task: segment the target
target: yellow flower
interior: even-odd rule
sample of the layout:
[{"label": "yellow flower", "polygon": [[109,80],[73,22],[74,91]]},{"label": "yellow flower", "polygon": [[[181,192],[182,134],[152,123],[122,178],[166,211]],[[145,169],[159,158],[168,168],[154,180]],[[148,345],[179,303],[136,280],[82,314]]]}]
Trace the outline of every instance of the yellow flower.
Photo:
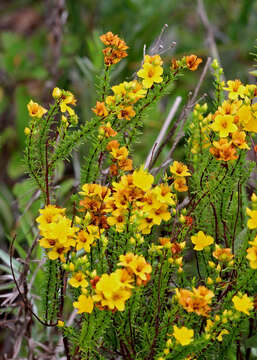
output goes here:
[{"label": "yellow flower", "polygon": [[48,237],[46,238],[57,239],[62,244],[66,246],[71,245],[75,245],[75,241],[74,240],[75,234],[78,230],[78,228],[72,226],[71,220],[64,216],[59,218],[57,222],[53,222],[43,229],[41,224],[41,227],[39,227],[41,231],[41,235]]},{"label": "yellow flower", "polygon": [[160,56],[160,55],[157,54],[153,56],[145,55],[144,62],[144,64],[148,63],[153,65],[156,66],[162,66],[163,64],[163,62]]},{"label": "yellow flower", "polygon": [[[251,109],[250,105],[246,105],[244,104],[237,110],[236,115],[237,118],[240,125],[241,125],[247,128],[248,123],[251,121],[252,116]],[[244,127],[244,130],[246,130],[246,129]],[[247,130],[248,132],[249,131],[251,130]]]},{"label": "yellow flower", "polygon": [[164,184],[161,184],[157,186],[152,190],[152,193],[156,195],[156,198],[159,202],[164,203],[168,205],[175,206],[176,204],[176,195],[172,193],[169,186]]},{"label": "yellow flower", "polygon": [[151,209],[149,212],[148,217],[153,219],[153,223],[157,225],[160,225],[162,221],[162,220],[167,221],[171,218],[171,215],[169,210],[168,209],[167,205],[163,204],[156,209]]},{"label": "yellow flower", "polygon": [[138,230],[143,234],[150,234],[151,230],[151,229],[153,226],[154,225],[153,218],[147,217],[142,217],[144,218],[140,219],[139,226],[138,225]]},{"label": "yellow flower", "polygon": [[237,79],[233,81],[229,80],[227,83],[228,87],[224,87],[223,89],[228,91],[229,93],[228,97],[232,100],[236,100],[240,95],[243,99],[245,96],[245,88],[242,84],[240,80]]},{"label": "yellow flower", "polygon": [[70,280],[69,279],[69,284],[74,287],[77,288],[81,286],[81,287],[85,287],[89,284],[88,283],[85,278],[85,275],[80,271],[75,273],[74,273]]},{"label": "yellow flower", "polygon": [[55,239],[41,238],[39,241],[40,246],[47,249],[50,248],[54,248],[56,246],[57,242],[57,240]]},{"label": "yellow flower", "polygon": [[157,201],[156,191],[154,191],[157,187],[155,189],[147,191],[145,195],[138,203],[139,206],[142,206],[143,212],[146,213],[147,213],[153,209],[156,209],[161,206],[162,203],[158,200]]},{"label": "yellow flower", "polygon": [[67,104],[76,105],[76,100],[73,94],[69,91],[64,91],[63,89],[60,104],[60,109],[62,113],[66,112],[67,111],[71,117],[72,116],[75,114],[75,113],[73,109]]},{"label": "yellow flower", "polygon": [[96,302],[100,302],[101,306],[107,306],[111,310],[116,309],[120,311],[124,311],[125,305],[126,300],[130,298],[131,294],[131,290],[124,286],[125,284],[121,281],[121,277],[119,272],[117,273],[115,272],[111,274],[103,274],[100,279],[97,283],[95,289],[96,295],[93,297]]},{"label": "yellow flower", "polygon": [[78,301],[79,302],[73,302],[73,306],[78,309],[78,313],[90,313],[93,311],[94,303],[92,297],[88,296],[82,294],[82,295],[79,296]]},{"label": "yellow flower", "polygon": [[57,326],[60,327],[64,327],[64,322],[60,320],[58,320]]},{"label": "yellow flower", "polygon": [[219,113],[223,115],[238,115],[238,113],[237,113],[239,108],[242,103],[242,101],[236,101],[230,102],[228,99],[227,101],[223,101],[223,103],[218,108],[217,114],[218,113]]},{"label": "yellow flower", "polygon": [[180,162],[176,161],[175,160],[172,166],[170,166],[170,172],[174,174],[177,177],[184,177],[191,176],[191,175],[187,166]]},{"label": "yellow flower", "polygon": [[107,221],[110,226],[115,226],[117,232],[122,232],[124,228],[124,226],[126,222],[126,212],[122,209],[117,209],[112,212],[112,216],[108,217]]},{"label": "yellow flower", "polygon": [[153,183],[154,179],[154,177],[145,170],[143,166],[141,166],[139,170],[135,170],[133,173],[132,178],[133,176],[133,181],[134,185],[138,187],[144,191],[146,191],[150,189]]},{"label": "yellow flower", "polygon": [[30,116],[33,117],[42,118],[42,117],[47,111],[47,110],[37,103],[30,100],[31,101],[27,104],[27,108]]},{"label": "yellow flower", "polygon": [[47,253],[49,259],[52,260],[57,260],[58,258],[63,262],[65,262],[65,256],[64,256],[70,249],[70,247],[66,247],[61,244],[57,243],[55,247],[51,249],[52,250]]},{"label": "yellow flower", "polygon": [[31,131],[29,127],[25,127],[24,130],[24,134],[28,136],[29,134],[30,136]]},{"label": "yellow flower", "polygon": [[[254,115],[248,107],[248,118],[247,124],[245,120],[244,123],[244,130],[249,132],[253,132],[257,133],[257,114],[255,111]],[[255,105],[254,103],[253,108]],[[246,113],[247,111],[247,110],[245,111]],[[246,119],[246,117],[243,118]],[[246,105],[245,107],[247,107]]]},{"label": "yellow flower", "polygon": [[246,294],[242,295],[244,296],[234,296],[232,299],[233,304],[234,302],[234,306],[237,311],[242,312],[248,315],[250,315],[249,310],[252,310],[254,306],[253,307],[253,302],[251,298]]},{"label": "yellow flower", "polygon": [[220,342],[222,342],[223,338],[224,335],[229,334],[229,331],[225,329],[221,330],[221,331],[217,337],[217,340]]},{"label": "yellow flower", "polygon": [[62,90],[60,88],[56,87],[55,87],[52,92],[52,94],[53,98],[58,99],[62,96]]},{"label": "yellow flower", "polygon": [[189,329],[183,326],[184,327],[178,328],[175,324],[173,335],[177,341],[177,342],[183,346],[189,345],[193,340],[194,332],[194,330],[193,329]]},{"label": "yellow flower", "polygon": [[252,230],[253,229],[257,228],[257,210],[251,210],[248,208],[246,208],[246,211],[247,215],[251,217],[252,218],[248,220],[247,224],[248,228]]},{"label": "yellow flower", "polygon": [[217,115],[213,124],[210,126],[214,131],[219,132],[219,135],[221,138],[226,137],[231,133],[237,131],[237,127],[234,123],[234,117],[230,115]]},{"label": "yellow flower", "polygon": [[197,235],[191,236],[191,240],[194,245],[194,250],[199,251],[203,250],[206,247],[212,244],[214,241],[213,237],[209,236],[204,234],[203,231],[199,231]]},{"label": "yellow flower", "polygon": [[39,211],[41,215],[35,219],[40,224],[39,228],[40,230],[47,226],[48,225],[53,222],[55,222],[59,219],[60,215],[62,215],[64,214],[66,209],[64,208],[59,208],[54,205],[47,205],[44,209],[40,209]]},{"label": "yellow flower", "polygon": [[232,143],[236,146],[241,149],[245,149],[249,150],[251,148],[248,145],[245,140],[246,136],[246,133],[243,131],[237,131],[232,134]]},{"label": "yellow flower", "polygon": [[78,232],[76,242],[76,249],[77,251],[83,248],[87,253],[89,253],[91,248],[91,246],[96,238],[96,237],[91,234],[88,230],[90,229],[90,224],[87,228],[87,231],[82,230]]},{"label": "yellow flower", "polygon": [[251,241],[248,243],[252,245],[253,246],[247,249],[247,253],[248,253],[246,257],[250,262],[250,267],[253,269],[257,269],[257,235],[254,240],[255,241]]},{"label": "yellow flower", "polygon": [[139,77],[143,78],[143,81],[142,82],[144,87],[147,88],[151,88],[154,83],[161,83],[163,80],[164,79],[160,76],[163,74],[163,68],[160,66],[156,66],[152,64],[148,63],[144,63],[143,68],[144,69],[139,70],[137,74]]}]

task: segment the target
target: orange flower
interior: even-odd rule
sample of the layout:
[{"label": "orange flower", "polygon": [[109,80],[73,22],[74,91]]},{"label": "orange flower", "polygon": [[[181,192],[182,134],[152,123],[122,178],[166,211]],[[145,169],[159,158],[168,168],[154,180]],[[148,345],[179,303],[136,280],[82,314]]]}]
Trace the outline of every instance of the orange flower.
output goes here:
[{"label": "orange flower", "polygon": [[173,184],[174,184],[174,187],[176,191],[181,192],[186,192],[188,189],[188,187],[186,183],[186,178],[182,177],[178,178],[176,178]]},{"label": "orange flower", "polygon": [[103,133],[106,138],[113,137],[117,135],[117,132],[116,131],[112,129],[111,125],[109,122],[105,125],[100,126],[99,130],[99,134]]},{"label": "orange flower", "polygon": [[98,116],[105,117],[108,115],[108,112],[105,106],[104,102],[101,102],[97,101],[95,108],[92,108],[93,112]]},{"label": "orange flower", "polygon": [[106,148],[108,151],[112,151],[114,149],[118,149],[120,145],[120,143],[116,140],[112,140],[114,141],[110,141],[107,145]]},{"label": "orange flower", "polygon": [[208,305],[211,303],[211,300],[214,295],[214,293],[203,286],[199,286],[196,290],[194,287],[193,292],[186,289],[176,289],[176,293],[179,304],[188,312],[194,312],[199,315],[201,315],[207,317],[211,309]]},{"label": "orange flower", "polygon": [[236,146],[241,149],[245,149],[249,150],[250,149],[245,139],[246,137],[246,133],[243,131],[237,131],[232,134],[232,143]]},{"label": "orange flower", "polygon": [[216,141],[213,142],[214,147],[211,147],[209,152],[215,156],[217,160],[221,160],[226,161],[237,159],[238,157],[236,154],[236,150],[232,144],[232,141],[228,142],[228,140],[223,138],[221,138],[218,142]]},{"label": "orange flower", "polygon": [[201,62],[202,64],[202,59],[197,57],[198,56],[191,54],[193,55],[187,56],[186,57],[186,63],[189,70],[193,71],[197,70],[198,67]]},{"label": "orange flower", "polygon": [[118,115],[118,118],[121,119],[125,118],[126,120],[130,120],[132,116],[133,117],[134,117],[136,113],[135,112],[132,106],[130,106],[122,108]]},{"label": "orange flower", "polygon": [[174,58],[172,58],[171,65],[171,70],[173,71],[178,69],[179,68],[179,64],[177,60]]},{"label": "orange flower", "polygon": [[213,256],[217,259],[222,262],[228,262],[232,260],[234,255],[231,253],[231,249],[229,248],[222,248],[218,245],[216,243],[215,247],[215,251],[213,252]]},{"label": "orange flower", "polygon": [[117,176],[118,174],[118,166],[114,163],[112,163],[109,169],[111,175],[113,176]]},{"label": "orange flower", "polygon": [[118,35],[115,35],[111,32],[107,32],[107,33],[100,36],[100,40],[107,46],[111,46],[115,47],[120,50],[124,50],[128,49],[128,47],[125,42],[125,41],[119,38]]},{"label": "orange flower", "polygon": [[123,58],[127,56],[127,52],[124,50],[128,49],[128,47],[125,42],[125,41],[119,38],[118,35],[115,35],[111,32],[107,32],[107,33],[101,36],[100,35],[100,39],[107,47],[103,49],[104,57],[104,61],[107,66],[109,66],[117,63]]},{"label": "orange flower", "polygon": [[118,164],[119,168],[125,171],[129,171],[133,170],[133,163],[132,159],[122,159],[118,161]]}]

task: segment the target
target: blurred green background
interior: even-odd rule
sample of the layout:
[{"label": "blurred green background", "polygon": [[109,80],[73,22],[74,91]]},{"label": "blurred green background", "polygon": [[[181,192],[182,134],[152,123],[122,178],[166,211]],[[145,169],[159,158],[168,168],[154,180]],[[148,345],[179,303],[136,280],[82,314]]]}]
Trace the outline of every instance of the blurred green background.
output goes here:
[{"label": "blurred green background", "polygon": [[[199,14],[197,1],[181,0],[44,0],[1,0],[0,5],[0,147],[1,151],[0,166],[0,253],[3,264],[8,262],[9,237],[21,213],[26,210],[21,222],[21,232],[17,244],[19,257],[23,257],[26,245],[31,243],[30,226],[34,216],[33,207],[25,208],[33,194],[23,181],[26,177],[22,162],[25,136],[24,129],[28,122],[26,105],[31,98],[46,106],[51,99],[51,90],[55,85],[73,91],[78,100],[78,111],[81,123],[91,117],[91,109],[97,100],[95,83],[103,68],[102,46],[98,36],[108,31],[118,34],[125,39],[129,47],[129,56],[118,65],[112,75],[112,82],[130,80],[142,61],[144,43],[149,48],[159,34],[165,23],[169,25],[164,37],[165,47],[175,40],[178,46],[162,54],[167,63],[172,56],[179,57],[193,52],[204,59],[212,55],[208,33]],[[257,1],[251,0],[205,0],[204,4],[220,57],[226,79],[239,78],[243,81],[253,82],[249,70],[253,68],[253,56],[250,54],[256,43]],[[172,93],[161,102],[146,120],[144,143],[137,145],[135,153],[136,164],[143,162],[176,96],[181,95],[185,103],[188,92],[195,88],[201,69],[187,75],[177,82]],[[61,195],[67,195],[72,185],[73,169],[79,166],[79,154],[68,167],[62,166],[60,170]],[[202,87],[200,93],[206,92],[210,100],[212,93],[212,79],[209,74]],[[1,264],[1,268],[4,272],[7,268]]]}]

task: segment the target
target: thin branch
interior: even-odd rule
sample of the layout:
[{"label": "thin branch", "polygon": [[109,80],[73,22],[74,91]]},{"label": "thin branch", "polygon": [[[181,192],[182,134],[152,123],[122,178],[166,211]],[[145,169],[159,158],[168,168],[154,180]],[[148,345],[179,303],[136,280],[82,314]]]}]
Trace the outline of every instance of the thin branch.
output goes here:
[{"label": "thin branch", "polygon": [[24,304],[26,309],[28,309],[31,314],[43,325],[48,327],[52,327],[57,325],[57,323],[53,324],[50,324],[46,323],[39,318],[34,312],[31,307],[31,305],[28,300],[21,291],[14,272],[13,267],[13,261],[12,263],[14,249],[13,247],[16,239],[16,235],[15,235],[12,240],[10,248],[10,267],[13,279],[16,286],[19,294]]},{"label": "thin branch", "polygon": [[156,140],[147,157],[145,165],[145,169],[151,168],[157,159],[156,155],[157,151],[158,150],[171,123],[172,119],[173,119],[178,108],[182,100],[182,96],[178,96],[172,106],[166,119],[165,120],[163,125]]},{"label": "thin branch", "polygon": [[[205,8],[204,1],[205,0],[197,0],[197,10],[202,23],[206,30],[206,38],[210,49],[210,53],[213,58],[218,60],[219,64],[221,63],[219,54],[215,40],[214,31],[213,32],[213,27],[210,22]],[[221,74],[221,77],[222,81],[226,81],[225,80],[224,74]]]},{"label": "thin branch", "polygon": [[[169,164],[172,157],[172,155],[177,145],[181,139],[184,135],[184,125],[187,119],[190,112],[195,105],[196,100],[201,86],[204,80],[207,73],[207,71],[212,59],[209,56],[201,75],[198,83],[195,89],[192,97],[190,98],[180,114],[179,118],[175,125],[176,125],[176,128],[180,123],[180,127],[171,149],[163,164],[158,168],[151,172],[156,174],[161,170],[159,169],[163,169],[163,173],[165,171]],[[165,143],[170,139],[165,138],[164,143]],[[164,166],[165,162],[167,164]]]}]

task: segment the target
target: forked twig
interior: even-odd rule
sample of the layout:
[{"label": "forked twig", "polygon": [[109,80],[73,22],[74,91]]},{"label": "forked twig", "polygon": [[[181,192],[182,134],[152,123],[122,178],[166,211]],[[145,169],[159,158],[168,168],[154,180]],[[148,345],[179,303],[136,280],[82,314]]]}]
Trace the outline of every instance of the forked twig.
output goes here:
[{"label": "forked twig", "polygon": [[[181,112],[178,120],[175,125],[176,125],[176,128],[180,123],[180,127],[176,137],[173,143],[172,147],[169,152],[168,155],[162,164],[157,168],[152,170],[152,173],[155,175],[162,169],[164,173],[172,159],[172,155],[177,145],[181,139],[184,135],[184,131],[183,129],[186,121],[190,112],[195,105],[199,100],[197,100],[197,97],[201,86],[205,78],[207,71],[212,59],[211,57],[208,57],[204,68],[201,75],[198,83],[194,91],[193,96],[189,99],[187,103],[184,107]],[[164,143],[166,143],[170,140],[166,137]]]}]

